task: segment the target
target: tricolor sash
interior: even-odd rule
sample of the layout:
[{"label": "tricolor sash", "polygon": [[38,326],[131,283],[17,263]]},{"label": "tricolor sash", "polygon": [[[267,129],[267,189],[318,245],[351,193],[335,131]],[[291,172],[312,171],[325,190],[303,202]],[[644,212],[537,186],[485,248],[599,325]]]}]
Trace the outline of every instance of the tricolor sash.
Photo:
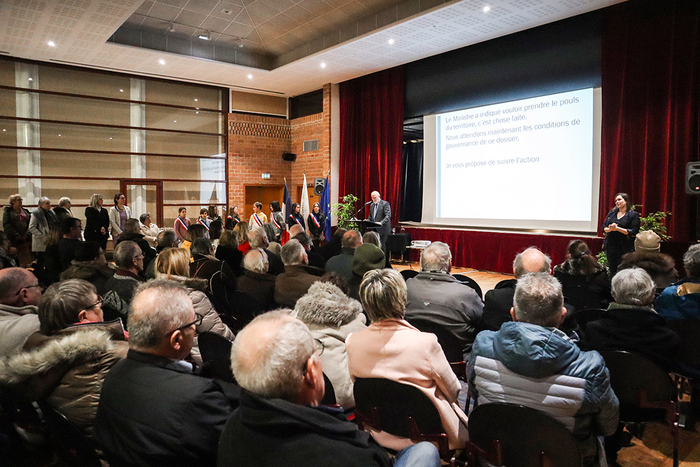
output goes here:
[{"label": "tricolor sash", "polygon": [[316,217],[314,213],[310,213],[310,216],[317,228],[320,228],[320,224]]},{"label": "tricolor sash", "polygon": [[276,222],[275,218],[274,213],[271,215],[271,219],[273,224],[276,228],[276,229],[281,230],[281,226]]},{"label": "tricolor sash", "polygon": [[257,215],[257,213],[254,213],[253,216],[254,219],[256,224],[260,227],[262,227],[263,223],[262,222]]},{"label": "tricolor sash", "polygon": [[176,219],[187,232],[188,228],[186,224],[184,222],[180,216],[179,215]]},{"label": "tricolor sash", "polygon": [[294,215],[290,214],[290,216],[298,225],[302,225],[301,224],[299,221]]},{"label": "tricolor sash", "polygon": [[205,230],[209,231],[209,226],[206,224],[207,223],[200,218],[199,218],[197,222],[198,224],[202,225],[207,229]]}]

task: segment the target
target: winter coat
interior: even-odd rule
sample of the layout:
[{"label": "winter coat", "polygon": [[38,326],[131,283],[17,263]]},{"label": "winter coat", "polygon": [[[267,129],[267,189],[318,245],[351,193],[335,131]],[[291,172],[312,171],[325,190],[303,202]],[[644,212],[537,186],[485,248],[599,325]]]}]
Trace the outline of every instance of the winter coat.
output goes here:
[{"label": "winter coat", "polygon": [[60,274],[60,280],[79,279],[86,280],[94,285],[99,294],[103,294],[105,290],[105,284],[115,273],[116,269],[107,264],[102,264],[91,261],[76,261],[74,260],[69,268]]},{"label": "winter coat", "polygon": [[21,211],[24,215],[24,219],[20,219],[20,214],[15,211],[11,206],[4,207],[3,218],[3,229],[7,235],[10,241],[12,246],[17,246],[30,240],[30,233],[28,230],[31,214],[27,209],[21,207]]},{"label": "winter coat", "polygon": [[610,385],[610,376],[603,359],[596,351],[584,352],[560,330],[522,322],[507,322],[502,325],[499,331],[483,331],[476,337],[467,368],[470,392],[477,404],[493,402],[508,402],[528,406],[545,412],[561,422],[572,432],[580,448],[585,465],[597,464],[599,449],[598,436],[610,436],[617,430],[619,403]]},{"label": "winter coat", "polygon": [[91,434],[97,410],[102,384],[107,373],[115,363],[125,357],[128,349],[120,323],[92,323],[71,326],[49,337],[37,333],[28,339],[24,351],[7,358],[0,360],[0,383],[5,387],[11,388],[27,401],[41,400],[45,399],[53,407],[87,435]]},{"label": "winter coat", "polygon": [[50,233],[50,227],[58,222],[52,210],[45,210],[38,206],[32,213],[28,228],[32,235],[32,252],[45,252],[46,248],[46,243]]},{"label": "winter coat", "polygon": [[22,307],[16,307],[8,305],[0,304],[0,357],[12,354],[20,350],[29,336],[38,331],[40,326],[36,306],[30,305]]},{"label": "winter coat", "polygon": [[299,298],[308,292],[311,285],[320,279],[320,274],[319,276],[311,274],[308,269],[305,269],[303,265],[296,265],[292,266],[285,266],[285,272],[276,276],[274,297],[277,304],[281,306],[293,308]]},{"label": "winter coat", "polygon": [[654,307],[658,314],[669,320],[700,319],[700,279],[689,277],[678,282],[664,289],[661,294],[657,297]]},{"label": "winter coat", "polygon": [[355,403],[353,395],[353,384],[349,372],[345,340],[350,333],[361,331],[366,328],[366,320],[359,302],[346,296],[338,287],[332,284],[323,282],[316,282],[309,289],[308,293],[300,298],[296,304],[293,315],[306,324],[315,338],[320,340],[323,345],[323,351],[320,357],[322,364],[323,371],[332,383],[336,398],[336,402],[345,409],[351,409],[355,407]]}]

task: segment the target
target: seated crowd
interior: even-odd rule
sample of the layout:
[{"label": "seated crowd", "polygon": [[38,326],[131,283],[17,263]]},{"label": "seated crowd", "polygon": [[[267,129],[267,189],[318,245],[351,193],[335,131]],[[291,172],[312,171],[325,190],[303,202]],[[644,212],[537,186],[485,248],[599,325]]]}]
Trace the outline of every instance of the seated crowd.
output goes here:
[{"label": "seated crowd", "polygon": [[[110,214],[102,216],[102,197],[95,194],[85,235],[67,197],[52,211],[49,199],[41,198],[36,212],[25,214],[15,194],[4,232],[0,232],[0,396],[17,404],[44,400],[79,430],[105,462],[115,466],[252,466],[257,465],[440,466],[439,445],[410,439],[372,426],[352,423],[357,379],[385,379],[416,388],[434,407],[451,451],[468,449],[468,407],[463,402],[468,391],[474,405],[508,401],[544,411],[563,424],[577,441],[584,466],[604,466],[615,461],[620,445],[619,405],[600,351],[623,350],[640,354],[670,372],[676,368],[681,338],[666,325],[667,320],[700,319],[700,245],[693,245],[684,256],[685,278],[678,281],[672,258],[659,252],[657,239],[641,233],[637,252],[624,256],[618,272],[612,278],[580,239],[570,242],[565,262],[553,268],[548,254],[531,246],[513,259],[514,279],[503,281],[484,295],[452,275],[452,252],[447,244],[435,241],[421,252],[421,272],[407,280],[389,265],[378,235],[339,228],[327,242],[315,230],[312,238],[300,222],[283,222],[277,202],[272,203],[269,223],[259,202],[247,223],[235,206],[224,221],[211,206],[193,223],[182,207],[172,229],[159,229],[146,214],[130,220],[120,193]],[[204,346],[212,333],[231,348],[229,377],[214,371]],[[598,319],[579,325],[576,313],[587,307],[605,309]],[[100,236],[110,231],[115,242],[110,263]],[[0,452],[10,452],[14,446],[0,443]],[[462,372],[452,369],[461,360]]]}]

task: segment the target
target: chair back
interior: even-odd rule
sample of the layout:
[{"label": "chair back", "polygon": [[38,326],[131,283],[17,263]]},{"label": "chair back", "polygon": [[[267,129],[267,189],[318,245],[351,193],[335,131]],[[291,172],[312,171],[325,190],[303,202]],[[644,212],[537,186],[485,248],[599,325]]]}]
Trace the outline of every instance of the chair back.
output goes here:
[{"label": "chair back", "polygon": [[462,283],[474,289],[477,294],[479,298],[483,300],[483,295],[482,290],[479,285],[475,280],[468,276],[461,274],[454,274],[453,276]]},{"label": "chair back", "polygon": [[61,461],[70,466],[79,467],[100,467],[101,463],[95,449],[95,445],[75,426],[66,419],[64,415],[58,412],[45,401],[40,401],[38,404],[43,414],[48,429],[49,439],[54,451]]},{"label": "chair back", "polygon": [[198,344],[200,352],[204,365],[202,371],[206,376],[229,382],[233,382],[234,378],[232,373],[230,357],[232,342],[220,335],[208,331],[198,334]]},{"label": "chair back", "polygon": [[400,273],[404,279],[405,281],[418,275],[419,271],[407,269],[400,271]]},{"label": "chair back", "polygon": [[573,436],[564,425],[547,414],[538,410],[520,405],[505,403],[490,403],[480,405],[473,410],[469,417],[468,427],[471,441],[467,445],[469,451],[476,456],[481,457],[498,466],[520,467],[562,466],[571,467],[581,466],[582,461],[580,451]]},{"label": "chair back", "polygon": [[671,329],[677,333],[681,339],[681,343],[678,356],[678,360],[680,373],[693,379],[700,379],[700,345],[697,344],[700,342],[700,320],[689,319],[687,320],[667,320],[667,327]]},{"label": "chair back", "polygon": [[[566,274],[555,271],[554,275],[562,285],[562,292],[566,302],[578,310],[589,308],[604,308],[607,304],[607,297],[600,296],[598,292],[590,287],[590,281],[595,280],[590,276]],[[606,274],[606,271],[600,271],[595,277],[602,274]]]},{"label": "chair back", "polygon": [[455,336],[447,330],[444,326],[428,320],[417,318],[407,318],[408,322],[422,332],[433,333],[437,338],[439,343],[443,350],[448,362],[459,362],[464,360],[464,358],[461,347]]}]

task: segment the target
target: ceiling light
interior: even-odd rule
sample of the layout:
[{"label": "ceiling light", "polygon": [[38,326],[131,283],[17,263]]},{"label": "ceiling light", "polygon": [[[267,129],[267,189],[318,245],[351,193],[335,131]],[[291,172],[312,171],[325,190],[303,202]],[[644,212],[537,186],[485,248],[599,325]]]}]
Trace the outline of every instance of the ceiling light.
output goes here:
[{"label": "ceiling light", "polygon": [[199,39],[206,40],[208,41],[211,38],[209,30],[204,33],[200,33],[198,36]]},{"label": "ceiling light", "polygon": [[326,68],[326,63],[323,63],[323,61],[320,65],[321,68]]},{"label": "ceiling light", "polygon": [[199,114],[199,111],[194,112],[197,114]]},{"label": "ceiling light", "polygon": [[114,138],[111,137],[108,139],[112,140]]},{"label": "ceiling light", "polygon": [[389,39],[388,42],[389,45],[393,45],[395,41],[393,40],[395,39]]},{"label": "ceiling light", "polygon": [[175,32],[174,22],[172,21],[170,21],[168,29],[168,32]]},{"label": "ceiling light", "polygon": [[199,100],[196,98],[194,98],[194,101],[196,102]]},{"label": "ceiling light", "polygon": [[245,47],[243,46],[245,45],[241,42],[242,43],[239,43],[238,47],[241,48]]},{"label": "ceiling light", "polygon": [[253,79],[253,75],[251,74],[249,74],[247,75],[248,79]]},{"label": "ceiling light", "polygon": [[56,45],[53,41],[48,41],[48,46],[53,47],[57,46]]},{"label": "ceiling light", "polygon": [[177,120],[174,120],[174,123],[177,123]]},{"label": "ceiling light", "polygon": [[164,59],[160,59],[159,62],[159,64],[164,65],[165,65],[165,61]]},{"label": "ceiling light", "polygon": [[6,132],[6,129],[2,128],[4,129],[1,131]]},{"label": "ceiling light", "polygon": [[28,81],[32,82],[30,81],[33,81],[33,78],[29,77],[28,80]]},{"label": "ceiling light", "polygon": [[488,5],[483,7],[483,12],[486,13],[490,11],[490,7]]},{"label": "ceiling light", "polygon": [[121,90],[119,91],[123,93],[125,91],[123,89],[119,89]]}]

